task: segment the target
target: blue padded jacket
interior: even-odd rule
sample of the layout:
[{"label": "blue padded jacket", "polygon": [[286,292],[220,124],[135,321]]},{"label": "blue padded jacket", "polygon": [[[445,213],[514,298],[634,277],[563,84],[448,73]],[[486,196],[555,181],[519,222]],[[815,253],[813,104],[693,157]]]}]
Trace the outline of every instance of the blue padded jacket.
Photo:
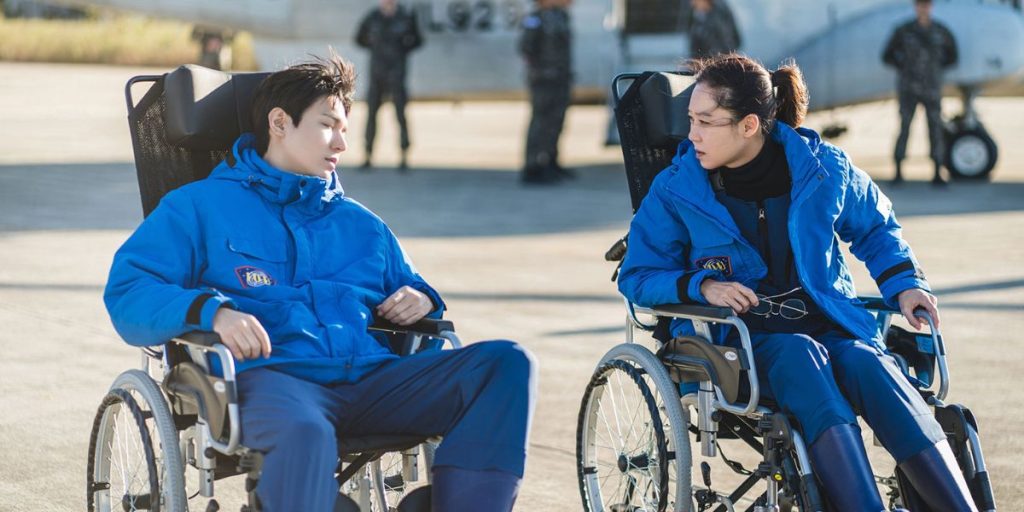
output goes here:
[{"label": "blue padded jacket", "polygon": [[[898,293],[911,288],[929,289],[910,247],[902,238],[890,201],[863,171],[855,167],[843,151],[821,140],[816,132],[776,122],[770,136],[783,146],[792,176],[791,202],[787,225],[800,283],[827,316],[859,339],[882,344],[875,318],[861,306],[839,242],[849,243],[851,253],[864,262],[887,304],[895,306]],[[705,278],[739,282],[755,290],[768,271],[765,263],[754,247],[745,240],[725,207],[716,198],[706,172],[697,160],[690,140],[683,140],[670,166],[657,175],[631,223],[628,249],[618,281],[620,292],[634,304],[646,307],[674,303],[706,303],[699,286]],[[672,335],[693,334],[691,322],[676,319],[671,326]],[[724,337],[729,326],[723,326],[715,336]]]},{"label": "blue padded jacket", "polygon": [[223,305],[254,315],[268,332],[272,346],[272,356],[238,363],[237,371],[267,364],[301,378],[320,383],[353,382],[384,361],[397,357],[367,330],[375,306],[406,284],[429,295],[437,306],[431,316],[439,318],[445,307],[439,295],[421,278],[384,222],[356,201],[346,198],[335,174],[328,180],[285,172],[272,167],[255,152],[253,135],[244,133],[233,146],[234,166],[222,161],[207,178],[170,192],[116,253],[103,297],[117,332],[130,344],[138,346],[159,344],[190,330],[212,330],[214,313]]}]

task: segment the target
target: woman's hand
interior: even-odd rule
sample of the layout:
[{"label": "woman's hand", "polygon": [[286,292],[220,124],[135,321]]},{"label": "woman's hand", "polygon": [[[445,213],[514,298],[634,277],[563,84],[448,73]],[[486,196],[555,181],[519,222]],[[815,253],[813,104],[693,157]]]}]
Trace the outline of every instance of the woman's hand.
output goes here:
[{"label": "woman's hand", "polygon": [[898,302],[901,313],[915,329],[920,329],[925,323],[913,314],[914,310],[920,307],[926,310],[931,316],[934,322],[934,327],[938,329],[940,322],[939,313],[937,307],[937,298],[933,295],[919,288],[912,288],[901,292],[898,296]]},{"label": "woman's hand", "polygon": [[723,282],[708,278],[703,281],[700,286],[700,290],[706,301],[710,304],[723,307],[729,307],[733,310],[735,314],[741,314],[746,312],[752,307],[757,305],[759,301],[755,293],[749,288],[737,282]]},{"label": "woman's hand", "polygon": [[378,315],[388,321],[398,325],[407,326],[421,319],[429,313],[435,307],[429,296],[409,286],[403,286],[377,307],[376,311]]}]

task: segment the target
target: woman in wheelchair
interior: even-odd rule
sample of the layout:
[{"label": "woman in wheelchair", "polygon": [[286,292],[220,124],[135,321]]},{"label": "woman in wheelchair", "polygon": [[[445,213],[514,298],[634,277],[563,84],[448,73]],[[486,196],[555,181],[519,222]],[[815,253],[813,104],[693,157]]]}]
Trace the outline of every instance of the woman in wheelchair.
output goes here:
[{"label": "woman in wheelchair", "polygon": [[535,390],[533,358],[523,348],[509,341],[480,342],[458,350],[432,350],[400,358],[367,331],[375,316],[405,327],[427,316],[439,318],[445,308],[439,294],[420,277],[385,223],[343,193],[335,167],[347,146],[345,137],[355,81],[353,66],[336,57],[274,72],[257,86],[252,103],[254,132],[241,135],[230,154],[208,177],[170,192],[115,255],[104,298],[117,332],[132,345],[156,345],[190,330],[215,331],[237,360],[242,445],[265,454],[256,492],[264,511],[335,511],[339,436],[401,435],[444,436],[433,463],[433,511],[509,511],[514,503],[523,471]]},{"label": "woman in wheelchair", "polygon": [[[814,131],[800,126],[807,109],[807,90],[799,69],[791,63],[771,72],[748,57],[730,54],[694,63],[695,85],[689,104],[690,136],[680,144],[671,165],[657,176],[631,223],[628,249],[619,280],[620,291],[635,304],[648,307],[671,303],[700,303],[732,308],[749,327],[762,392],[798,423],[810,448],[811,463],[829,502],[844,511],[885,511],[867,458],[856,416],[861,414],[917,490],[934,510],[976,510],[945,436],[922,397],[884,350],[875,320],[859,302],[838,241],[849,242],[852,254],[864,261],[888,305],[896,305],[914,327],[921,325],[911,312],[922,307],[938,320],[936,301],[907,242],[903,240],[889,200],[842,150],[825,142]],[[718,342],[738,346],[737,333],[726,324],[718,332]],[[671,326],[673,336],[694,334],[691,322],[676,319]]]}]

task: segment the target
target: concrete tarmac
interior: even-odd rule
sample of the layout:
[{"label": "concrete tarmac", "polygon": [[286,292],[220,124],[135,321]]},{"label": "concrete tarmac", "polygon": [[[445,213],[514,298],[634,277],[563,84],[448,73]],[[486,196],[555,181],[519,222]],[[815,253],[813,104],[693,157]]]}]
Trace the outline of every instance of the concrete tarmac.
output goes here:
[{"label": "concrete tarmac", "polygon": [[[463,340],[510,338],[524,343],[540,360],[540,396],[518,510],[568,511],[581,509],[573,452],[580,397],[601,354],[624,339],[624,310],[602,253],[626,231],[631,213],[619,148],[601,146],[607,114],[599,107],[572,107],[562,143],[565,164],[577,169],[580,178],[552,188],[523,188],[517,181],[528,111],[525,103],[415,103],[410,109],[413,144],[410,173],[404,175],[391,168],[397,161],[397,138],[390,108],[382,108],[376,170],[366,174],[353,169],[362,161],[363,104],[357,104],[351,116],[350,146],[340,166],[346,191],[387,220],[425,277],[442,292]],[[0,511],[70,511],[84,508],[86,451],[93,415],[108,386],[119,372],[139,365],[139,352],[119,341],[100,300],[112,254],[140,220],[141,215],[122,87],[129,76],[165,71],[113,67],[0,63],[0,360]],[[911,181],[898,189],[883,185],[940,300],[952,374],[951,401],[969,404],[978,418],[996,498],[1002,510],[1024,510],[1024,465],[1016,460],[1024,451],[1024,416],[1017,379],[1024,370],[1024,147],[1014,140],[1024,129],[1024,98],[982,98],[976,106],[1000,147],[1001,158],[991,183],[955,183],[943,190],[930,187],[923,114],[915,121],[906,173]],[[854,162],[881,181],[891,176],[890,154],[898,122],[895,103],[881,102],[811,116],[806,125],[818,128],[835,119],[847,122],[851,129],[838,143],[849,152]],[[236,510],[241,481],[217,483],[224,508]],[[863,267],[853,265],[861,294],[878,293]],[[876,448],[873,457],[879,475],[893,464]],[[947,114],[959,108],[951,100]]]}]

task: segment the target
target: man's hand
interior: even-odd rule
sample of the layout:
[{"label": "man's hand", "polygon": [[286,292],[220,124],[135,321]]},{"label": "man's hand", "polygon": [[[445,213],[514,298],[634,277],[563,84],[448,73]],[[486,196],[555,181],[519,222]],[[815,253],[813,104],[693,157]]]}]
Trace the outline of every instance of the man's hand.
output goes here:
[{"label": "man's hand", "polygon": [[914,310],[920,307],[926,310],[931,316],[934,321],[934,327],[938,329],[940,322],[939,313],[937,307],[937,298],[933,295],[919,288],[913,288],[901,292],[898,296],[898,302],[901,313],[915,329],[920,329],[925,323],[913,314]]},{"label": "man's hand", "polygon": [[430,313],[434,306],[429,296],[409,286],[403,286],[379,305],[375,310],[378,316],[392,323],[404,326],[414,323]]},{"label": "man's hand", "polygon": [[729,307],[737,314],[741,314],[746,312],[752,307],[757,305],[759,301],[755,293],[749,288],[737,282],[723,282],[708,278],[703,281],[700,286],[700,290],[706,301],[710,304],[723,307]]},{"label": "man's hand", "polygon": [[213,331],[220,335],[222,343],[228,348],[237,360],[254,359],[262,355],[265,359],[269,357],[271,352],[271,345],[269,337],[261,324],[254,316],[234,310],[228,307],[221,307],[216,312],[213,323]]}]

